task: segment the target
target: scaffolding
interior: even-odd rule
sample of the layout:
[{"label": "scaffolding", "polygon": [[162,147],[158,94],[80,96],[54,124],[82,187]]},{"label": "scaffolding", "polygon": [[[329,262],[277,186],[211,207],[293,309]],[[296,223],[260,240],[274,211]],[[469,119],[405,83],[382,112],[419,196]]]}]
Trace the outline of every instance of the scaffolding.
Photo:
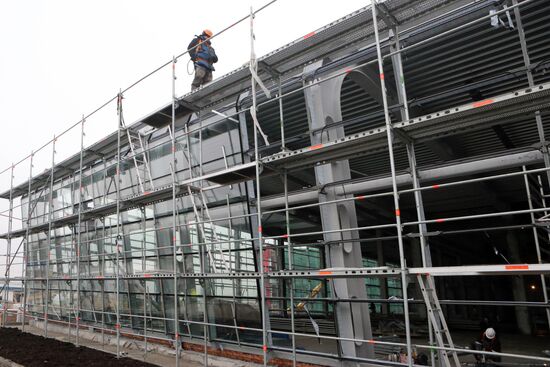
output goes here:
[{"label": "scaffolding", "polygon": [[[550,272],[547,194],[550,180],[550,158],[545,137],[550,107],[550,44],[550,4],[544,0],[504,1],[391,0],[376,2],[257,59],[255,52],[254,20],[257,13],[269,7],[273,1],[237,21],[213,37],[220,36],[247,19],[250,23],[250,59],[244,66],[186,95],[176,96],[177,64],[188,52],[180,54],[125,89],[52,140],[0,173],[9,173],[10,188],[0,196],[8,201],[7,222],[5,264],[0,292],[6,300],[11,284],[23,285],[22,310],[3,310],[3,326],[10,312],[17,314],[23,330],[30,320],[42,323],[45,337],[52,323],[66,326],[69,337],[78,346],[82,327],[116,338],[117,356],[123,355],[122,337],[143,340],[145,360],[150,342],[168,342],[174,347],[176,367],[184,350],[202,348],[205,366],[215,349],[231,349],[257,356],[265,366],[278,359],[327,365],[358,364],[413,366],[416,354],[427,353],[432,365],[457,366],[462,353],[549,363],[550,358],[527,354],[472,350],[455,342],[449,317],[451,307],[512,307],[519,324],[530,310],[543,310],[546,327],[550,328],[550,307],[546,277]],[[124,94],[164,67],[171,67],[172,102],[131,125],[124,124]],[[441,259],[443,250],[453,252],[440,238],[473,235],[490,237],[492,233],[506,233],[510,260],[489,240],[499,261],[488,264],[471,261],[451,266]],[[446,279],[464,279],[511,278],[514,300],[444,298]],[[116,102],[117,131],[87,148],[83,142],[88,118]],[[60,162],[56,161],[56,141],[80,126],[80,153]],[[379,313],[390,319],[396,315],[400,336],[389,336],[372,322]],[[35,176],[33,169],[34,156],[51,144],[51,168]],[[474,185],[491,203],[490,209],[481,211],[463,198]],[[541,300],[525,299],[525,278],[539,280]],[[519,252],[518,233],[528,230],[534,248],[527,254]],[[28,181],[14,185],[14,169],[29,163]],[[458,199],[457,209],[426,209],[453,196]],[[452,140],[462,139],[471,151],[457,153]],[[378,297],[367,294],[371,283],[380,289]],[[405,357],[398,361],[387,357],[395,353]],[[497,185],[509,187],[500,197]],[[464,55],[463,65],[451,56]],[[383,258],[394,250],[392,262]],[[318,348],[320,342],[335,348]]]}]

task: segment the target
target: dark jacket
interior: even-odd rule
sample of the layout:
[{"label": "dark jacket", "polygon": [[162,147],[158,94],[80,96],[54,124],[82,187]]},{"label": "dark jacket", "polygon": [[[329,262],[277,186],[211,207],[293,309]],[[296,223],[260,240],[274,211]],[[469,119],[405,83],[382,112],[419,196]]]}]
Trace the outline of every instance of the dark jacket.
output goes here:
[{"label": "dark jacket", "polygon": [[[482,333],[480,337],[477,341],[478,344],[472,343],[472,349],[476,350],[488,351],[501,352],[501,345],[499,340],[496,335],[493,339],[489,339]],[[501,358],[497,356],[485,356],[486,360],[497,362],[500,362]],[[475,357],[478,361],[482,359],[482,355],[478,354],[475,354]]]},{"label": "dark jacket", "polygon": [[189,53],[192,61],[197,65],[203,66],[209,70],[214,71],[215,69],[213,64],[217,62],[218,58],[213,47],[211,45],[210,41],[206,41],[207,37],[205,35],[201,35],[195,37],[188,46]]}]

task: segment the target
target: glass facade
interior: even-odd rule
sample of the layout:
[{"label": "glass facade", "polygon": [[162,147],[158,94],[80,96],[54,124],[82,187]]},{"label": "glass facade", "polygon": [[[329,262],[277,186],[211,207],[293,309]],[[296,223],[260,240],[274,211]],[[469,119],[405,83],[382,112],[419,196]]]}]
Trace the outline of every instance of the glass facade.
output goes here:
[{"label": "glass facade", "polygon": [[[127,279],[144,274],[178,274],[256,271],[250,216],[245,183],[206,191],[202,194],[180,195],[175,202],[177,213],[175,228],[172,213],[173,200],[169,199],[142,206],[124,209],[120,213],[120,237],[118,241],[117,214],[111,212],[99,218],[85,220],[87,211],[112,205],[117,200],[116,171],[117,163],[115,158],[99,160],[80,175],[70,175],[53,183],[52,193],[47,185],[31,194],[31,227],[78,214],[80,204],[84,215],[79,229],[76,224],[60,227],[29,236],[26,276],[30,279],[28,290],[29,311],[35,315],[53,320],[74,321],[77,316],[85,323],[107,328],[115,328],[118,303],[121,327],[147,333],[174,334],[174,296],[177,296],[181,335],[202,336],[206,328],[192,322],[217,324],[208,331],[211,337],[236,340],[236,326],[261,327],[258,285],[256,279],[178,279],[176,292],[172,276],[165,279]],[[177,150],[177,180],[181,182],[198,175],[224,168],[224,164],[239,165],[243,159],[238,128],[221,122],[214,127],[186,135],[179,131]],[[150,190],[171,184],[171,141],[168,135],[157,132],[149,138],[149,148],[146,154],[152,179],[148,180],[145,164],[136,163],[128,145],[121,149],[120,199],[140,194],[141,185]],[[28,197],[23,197],[22,216],[28,216]],[[257,333],[249,332],[239,337],[257,339]],[[120,277],[117,302],[116,280],[112,277]],[[175,263],[174,258],[174,240],[177,247]],[[77,297],[77,281],[80,292]]]}]

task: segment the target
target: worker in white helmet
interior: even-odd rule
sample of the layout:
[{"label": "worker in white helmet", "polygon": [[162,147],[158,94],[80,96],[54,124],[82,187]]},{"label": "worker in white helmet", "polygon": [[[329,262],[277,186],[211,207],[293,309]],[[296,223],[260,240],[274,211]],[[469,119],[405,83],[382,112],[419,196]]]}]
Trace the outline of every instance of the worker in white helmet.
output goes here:
[{"label": "worker in white helmet", "polygon": [[[500,341],[497,336],[494,328],[489,327],[481,334],[480,338],[473,343],[472,349],[481,351],[492,352],[501,352],[501,348]],[[478,362],[486,362],[491,361],[496,362],[500,362],[500,357],[498,356],[475,354],[474,355]]]}]

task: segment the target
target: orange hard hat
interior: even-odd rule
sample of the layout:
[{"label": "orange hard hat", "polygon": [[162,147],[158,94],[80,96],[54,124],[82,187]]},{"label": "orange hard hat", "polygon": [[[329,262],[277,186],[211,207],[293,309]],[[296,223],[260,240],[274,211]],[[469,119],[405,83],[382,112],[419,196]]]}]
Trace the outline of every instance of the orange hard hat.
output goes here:
[{"label": "orange hard hat", "polygon": [[213,33],[212,31],[208,29],[204,29],[203,31],[203,35],[204,34],[209,37],[212,37]]}]

